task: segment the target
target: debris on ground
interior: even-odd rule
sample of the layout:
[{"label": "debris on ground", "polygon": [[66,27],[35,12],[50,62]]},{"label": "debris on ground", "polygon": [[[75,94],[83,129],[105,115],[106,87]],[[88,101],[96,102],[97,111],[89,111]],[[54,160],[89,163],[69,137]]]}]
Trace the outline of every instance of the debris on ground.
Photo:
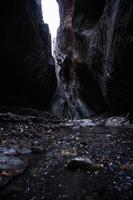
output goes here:
[{"label": "debris on ground", "polygon": [[69,121],[50,116],[48,113],[30,110],[26,111],[21,110],[16,112],[14,110],[9,112],[0,113],[0,199],[3,200],[44,200],[89,200],[110,200],[114,199],[125,200],[132,200],[133,194],[133,127],[126,118],[114,116],[104,117],[103,116],[93,117],[89,119]]}]

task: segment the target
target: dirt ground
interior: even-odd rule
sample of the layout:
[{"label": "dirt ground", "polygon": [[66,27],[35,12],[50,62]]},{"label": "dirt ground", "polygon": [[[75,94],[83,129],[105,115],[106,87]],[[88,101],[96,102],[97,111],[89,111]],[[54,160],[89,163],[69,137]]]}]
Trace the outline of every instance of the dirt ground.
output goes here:
[{"label": "dirt ground", "polygon": [[95,117],[89,120],[78,120],[72,121],[60,120],[57,116],[51,117],[48,113],[34,110],[22,110],[24,109],[7,112],[2,110],[0,114],[0,199],[3,200],[116,200],[133,200],[133,127],[128,120],[122,117],[104,117],[106,116]]}]

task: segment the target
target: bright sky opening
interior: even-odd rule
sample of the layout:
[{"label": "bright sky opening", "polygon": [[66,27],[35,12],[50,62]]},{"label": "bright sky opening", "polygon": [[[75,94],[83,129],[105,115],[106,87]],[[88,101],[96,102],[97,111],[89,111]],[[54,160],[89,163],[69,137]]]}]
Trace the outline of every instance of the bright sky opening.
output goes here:
[{"label": "bright sky opening", "polygon": [[57,32],[57,30],[59,26],[60,21],[59,14],[59,10],[58,5],[56,1],[57,0],[42,0],[42,6],[43,14],[43,18],[45,23],[49,24],[49,27],[52,39],[52,43],[53,43],[53,39],[56,38]]}]

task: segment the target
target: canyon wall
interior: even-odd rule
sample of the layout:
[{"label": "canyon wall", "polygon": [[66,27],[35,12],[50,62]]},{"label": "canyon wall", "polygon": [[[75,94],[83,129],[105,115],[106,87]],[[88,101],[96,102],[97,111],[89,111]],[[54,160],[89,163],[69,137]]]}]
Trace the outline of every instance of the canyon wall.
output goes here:
[{"label": "canyon wall", "polygon": [[133,58],[133,0],[103,0],[99,1],[95,0],[58,0],[61,22],[58,32],[56,54],[58,63],[61,67],[60,75],[65,87],[65,91],[68,95],[68,99],[72,102],[74,108],[80,115],[84,117],[84,113],[83,104],[87,110],[88,108],[88,114],[93,112],[98,113],[104,112],[119,113],[127,112],[131,110],[133,106],[133,80],[132,76]]},{"label": "canyon wall", "polygon": [[48,108],[51,103],[53,103],[53,108],[56,107],[56,111],[63,116],[70,118],[74,118],[87,117],[94,114],[105,112],[118,113],[129,112],[133,107],[133,81],[132,77],[133,55],[133,0],[103,0],[99,1],[95,0],[58,0],[60,16],[60,26],[58,30],[57,40],[55,53],[58,69],[58,91],[57,84],[54,61],[51,54],[51,37],[49,31],[48,25],[43,22],[41,6],[41,0],[30,0],[10,1],[8,0],[1,4],[1,11],[0,58],[0,105],[20,106],[42,108]]},{"label": "canyon wall", "polygon": [[12,1],[8,0],[1,3],[1,17],[0,19],[1,23],[0,46],[0,104],[8,105],[13,106],[19,106],[43,108],[47,108],[50,102],[54,92],[56,88],[56,81],[54,61],[51,55],[51,37],[49,31],[48,25],[44,24],[42,15],[41,4],[41,0],[14,0]]}]

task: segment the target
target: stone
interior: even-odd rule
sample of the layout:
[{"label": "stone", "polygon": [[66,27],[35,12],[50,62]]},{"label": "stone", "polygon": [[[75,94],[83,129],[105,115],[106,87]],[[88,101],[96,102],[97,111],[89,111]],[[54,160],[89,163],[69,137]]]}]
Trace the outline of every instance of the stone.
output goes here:
[{"label": "stone", "polygon": [[28,154],[32,153],[31,147],[30,146],[20,145],[11,145],[4,147],[0,147],[0,153],[3,153],[5,155],[12,155],[10,156],[17,155],[21,155]]},{"label": "stone", "polygon": [[113,116],[109,118],[106,120],[105,126],[106,126],[120,127],[124,125],[127,126],[129,125],[129,121],[124,117],[117,117]]},{"label": "stone", "polygon": [[56,80],[55,67],[54,60],[51,54],[51,38],[48,25],[44,23],[42,14],[41,5],[41,0],[36,1],[36,0],[26,2],[28,0],[19,1],[15,0],[14,3],[10,1],[3,2],[1,6],[1,29],[0,44],[1,42],[0,51],[1,51],[0,58],[0,104],[3,105],[25,107],[42,108],[46,108],[52,101],[52,97],[56,89],[57,82]]},{"label": "stone", "polygon": [[102,1],[92,0],[89,1],[85,0],[63,0],[65,1],[58,0],[61,22],[58,32],[56,53],[58,62],[61,67],[60,76],[65,89],[64,93],[67,94],[66,104],[69,112],[72,110],[78,113],[76,117],[86,118],[86,114],[88,109],[88,116],[89,116],[103,112],[120,113],[126,113],[132,109],[133,105],[133,87],[132,70],[131,66],[133,65],[133,10],[133,1],[115,0]]},{"label": "stone", "polygon": [[77,157],[73,159],[68,163],[67,168],[67,169],[74,170],[81,170],[90,171],[94,171],[104,167],[104,165],[102,164],[96,164],[92,162],[89,158],[88,158]]}]

